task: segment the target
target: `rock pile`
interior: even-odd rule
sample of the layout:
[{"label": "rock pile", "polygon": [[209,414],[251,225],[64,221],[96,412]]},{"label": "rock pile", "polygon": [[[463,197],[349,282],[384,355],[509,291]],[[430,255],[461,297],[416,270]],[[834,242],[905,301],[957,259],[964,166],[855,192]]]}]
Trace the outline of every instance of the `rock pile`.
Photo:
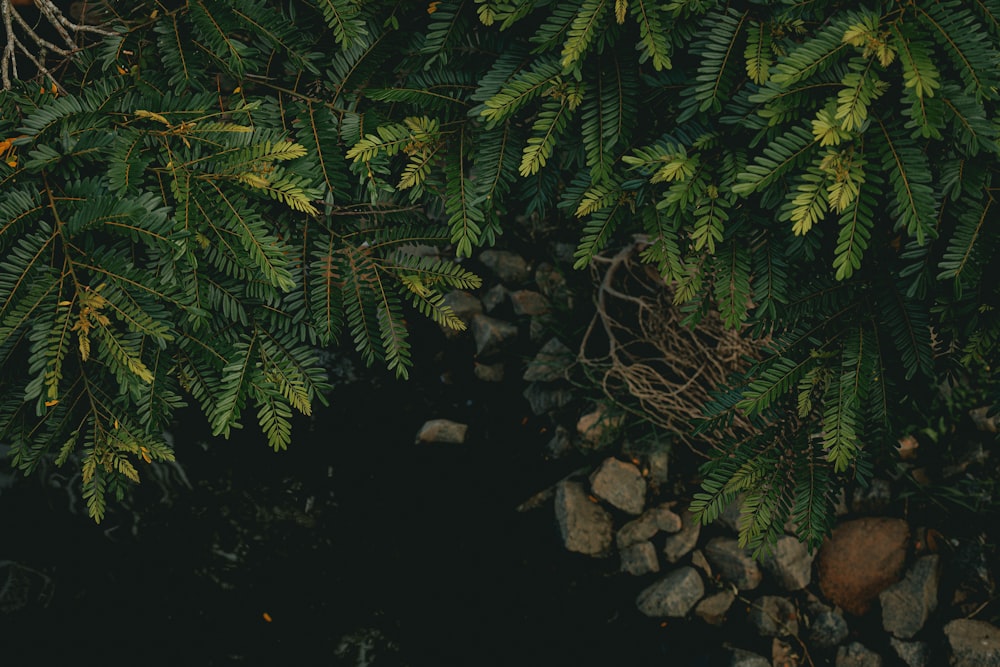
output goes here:
[{"label": "rock pile", "polygon": [[[553,316],[573,308],[572,298],[561,271],[546,263],[536,267],[513,253],[492,250],[481,253],[478,261],[500,282],[476,295],[465,292],[450,293],[445,301],[468,324],[475,346],[474,375],[483,382],[506,382],[515,363],[531,413],[552,416],[552,437],[545,454],[556,458],[574,449],[591,454],[605,452],[593,465],[523,503],[520,510],[554,504],[555,523],[565,549],[588,557],[617,559],[623,584],[635,590],[635,606],[647,617],[667,619],[687,617],[748,641],[730,647],[729,667],[891,667],[908,666],[1000,667],[1000,629],[988,622],[963,618],[969,611],[957,606],[962,589],[960,584],[950,605],[941,574],[947,567],[941,534],[888,515],[891,497],[889,482],[877,479],[867,488],[839,501],[840,523],[817,553],[812,553],[792,535],[780,536],[772,552],[758,562],[737,542],[735,508],[730,508],[714,526],[702,527],[687,510],[685,499],[669,494],[667,449],[662,448],[608,455],[622,425],[621,417],[602,405],[585,407],[567,421],[567,407],[580,403],[568,381],[577,353],[552,332]],[[417,435],[420,442],[463,442],[466,436],[463,426],[433,419]],[[525,332],[534,352],[524,355]],[[984,566],[973,566],[981,581]],[[520,358],[510,354],[521,343]],[[880,622],[881,633],[870,632]]]}]

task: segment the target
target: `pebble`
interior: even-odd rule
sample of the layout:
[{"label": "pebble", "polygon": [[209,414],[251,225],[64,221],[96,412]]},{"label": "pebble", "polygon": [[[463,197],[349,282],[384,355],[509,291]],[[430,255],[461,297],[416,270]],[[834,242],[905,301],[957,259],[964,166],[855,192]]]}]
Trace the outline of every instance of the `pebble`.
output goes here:
[{"label": "pebble", "polygon": [[924,642],[910,642],[891,637],[890,644],[897,655],[908,667],[930,667],[930,650],[928,644]]},{"label": "pebble", "polygon": [[467,291],[455,290],[444,295],[443,300],[443,305],[450,307],[455,315],[462,319],[466,324],[470,323],[472,316],[483,312],[483,306],[479,299]]},{"label": "pebble", "polygon": [[546,455],[552,458],[559,458],[569,453],[572,449],[572,443],[569,431],[561,425],[556,427],[553,435],[547,444],[545,448]]},{"label": "pebble", "polygon": [[850,644],[839,648],[836,656],[835,667],[882,667],[882,661],[881,657],[858,642],[853,642]]},{"label": "pebble", "polygon": [[664,505],[646,510],[640,517],[629,522],[622,526],[616,534],[616,543],[619,548],[625,548],[637,543],[651,539],[660,531],[675,532],[681,528],[681,518],[672,512],[669,506]]},{"label": "pebble", "polygon": [[621,571],[637,576],[658,572],[660,568],[655,547],[648,541],[643,541],[629,546],[620,550],[621,566]]},{"label": "pebble", "polygon": [[642,591],[637,598],[636,603],[640,612],[649,617],[684,617],[704,595],[704,585],[700,576],[694,568],[682,567],[675,570]]},{"label": "pebble", "polygon": [[576,427],[583,444],[595,447],[605,443],[611,438],[611,434],[619,427],[623,420],[621,415],[612,417],[608,413],[608,407],[600,403],[595,410],[580,417]]},{"label": "pebble", "polygon": [[812,617],[808,638],[809,644],[819,648],[828,649],[839,645],[846,640],[849,635],[849,629],[845,619],[839,611],[820,604],[810,606]]},{"label": "pebble", "polygon": [[951,667],[1000,667],[1000,629],[984,621],[969,619],[955,619],[944,626],[944,633],[947,638],[952,654]]},{"label": "pebble", "polygon": [[476,362],[473,368],[474,376],[481,381],[498,383],[503,381],[505,373],[505,369],[503,363],[487,364],[483,364]]},{"label": "pebble", "polygon": [[709,541],[704,550],[707,558],[713,567],[726,580],[731,582],[740,590],[753,590],[760,585],[763,575],[757,563],[746,550],[738,546],[737,540],[733,538],[717,537]]},{"label": "pebble", "polygon": [[666,539],[663,554],[668,563],[676,563],[695,548],[700,535],[701,524],[688,509],[681,512],[681,521],[682,525],[680,531]]},{"label": "pebble", "polygon": [[729,667],[771,667],[771,662],[766,658],[755,653],[741,649],[733,649],[729,665]]},{"label": "pebble", "polygon": [[778,596],[761,596],[754,601],[750,609],[749,620],[761,636],[772,637],[792,636],[798,634],[798,615],[795,605],[786,598]]},{"label": "pebble", "polygon": [[639,470],[633,463],[620,461],[612,456],[603,461],[590,477],[591,489],[596,496],[606,501],[615,507],[631,514],[641,514],[645,501],[646,483]]},{"label": "pebble", "polygon": [[507,297],[508,293],[507,289],[501,284],[497,284],[492,287],[483,294],[482,301],[483,306],[488,313],[493,311],[504,302]]},{"label": "pebble", "polygon": [[862,616],[882,591],[898,581],[906,560],[909,543],[909,526],[904,520],[890,518],[862,518],[843,523],[835,529],[820,549],[817,570],[819,587],[827,599],[851,614]]},{"label": "pebble", "polygon": [[468,426],[464,424],[445,419],[433,419],[424,423],[417,433],[415,440],[416,444],[436,443],[461,444],[465,442]]},{"label": "pebble", "polygon": [[536,381],[549,382],[564,378],[567,369],[574,359],[572,351],[556,338],[551,338],[538,352],[528,366],[523,375],[523,380],[531,382]]},{"label": "pebble", "polygon": [[903,580],[884,590],[879,597],[882,610],[883,626],[886,631],[901,639],[910,639],[922,629],[929,616],[937,607],[940,572],[940,557],[936,555],[928,555],[918,559]]},{"label": "pebble", "polygon": [[510,293],[510,299],[515,314],[521,316],[534,316],[547,314],[551,309],[550,305],[545,296],[538,292],[530,290],[518,290]]},{"label": "pebble", "polygon": [[471,327],[473,336],[476,343],[477,356],[486,357],[499,351],[513,341],[517,337],[518,331],[516,325],[482,314],[472,316]]},{"label": "pebble", "polygon": [[787,591],[797,591],[807,586],[812,578],[812,565],[815,554],[810,554],[807,546],[794,537],[783,535],[778,538],[771,552],[762,559],[761,565],[775,580],[779,587]]},{"label": "pebble", "polygon": [[498,250],[486,250],[481,252],[478,258],[481,263],[488,268],[503,282],[510,285],[518,285],[527,281],[530,276],[528,264],[524,258],[510,251]]},{"label": "pebble", "polygon": [[568,550],[593,556],[603,555],[610,549],[612,538],[612,518],[598,503],[591,501],[582,483],[564,479],[556,486],[555,509],[556,517],[565,546]]},{"label": "pebble", "polygon": [[709,596],[700,601],[695,608],[694,614],[710,625],[721,626],[726,620],[727,613],[735,600],[735,595],[730,589],[725,589]]},{"label": "pebble", "polygon": [[539,416],[568,405],[573,399],[573,395],[570,389],[566,387],[553,387],[547,384],[531,383],[525,389],[522,394],[527,401],[533,414]]}]

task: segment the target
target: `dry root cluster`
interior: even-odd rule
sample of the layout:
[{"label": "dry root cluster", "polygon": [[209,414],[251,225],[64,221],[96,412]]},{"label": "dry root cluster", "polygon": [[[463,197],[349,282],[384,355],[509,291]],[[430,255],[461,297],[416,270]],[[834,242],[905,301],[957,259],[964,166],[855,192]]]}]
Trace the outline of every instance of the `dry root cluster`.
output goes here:
[{"label": "dry root cluster", "polygon": [[[692,424],[699,417],[713,390],[745,366],[747,357],[752,356],[760,343],[743,336],[736,330],[726,329],[716,313],[709,313],[693,329],[681,323],[684,315],[673,301],[673,291],[653,267],[638,260],[640,245],[633,244],[613,254],[606,253],[595,258],[591,266],[595,284],[596,312],[587,329],[580,346],[579,361],[590,377],[599,383],[608,397],[622,407],[663,428],[697,452]],[[737,419],[731,428],[744,432],[748,426]]]}]

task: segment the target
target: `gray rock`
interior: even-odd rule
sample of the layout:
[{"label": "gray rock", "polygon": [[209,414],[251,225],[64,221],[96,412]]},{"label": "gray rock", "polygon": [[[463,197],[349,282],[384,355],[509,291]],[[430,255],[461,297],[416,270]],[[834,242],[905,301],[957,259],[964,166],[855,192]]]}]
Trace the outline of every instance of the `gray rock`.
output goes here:
[{"label": "gray rock", "polygon": [[739,590],[752,590],[758,587],[761,582],[763,575],[758,565],[750,555],[748,551],[739,547],[736,538],[716,537],[709,541],[705,548],[705,555],[716,571],[720,573],[725,580],[732,582]]},{"label": "gray rock", "polygon": [[528,264],[524,258],[512,252],[500,250],[485,250],[479,254],[479,261],[493,272],[502,282],[512,285],[522,284],[527,281],[530,275]]},{"label": "gray rock", "polygon": [[794,537],[783,535],[778,538],[771,552],[763,558],[761,564],[766,571],[773,576],[778,586],[787,591],[794,591],[802,589],[810,583],[812,575],[812,564],[815,554],[810,554],[806,545]]},{"label": "gray rock", "polygon": [[733,649],[729,665],[731,667],[771,667],[771,661],[764,657],[752,652],[740,649]]},{"label": "gray rock", "polygon": [[555,504],[556,517],[565,546],[568,550],[593,556],[603,555],[610,549],[612,538],[612,520],[609,514],[598,504],[590,500],[582,483],[563,479],[556,487]]},{"label": "gray rock", "polygon": [[464,443],[468,429],[467,425],[445,419],[434,419],[425,422],[416,435],[415,443],[437,443],[460,444]]},{"label": "gray rock", "polygon": [[521,315],[534,316],[547,314],[551,309],[550,305],[545,296],[538,292],[530,290],[518,290],[510,293],[511,304],[516,315]]},{"label": "gray rock", "polygon": [[704,594],[704,586],[701,578],[697,571],[690,567],[682,567],[670,573],[641,592],[637,598],[636,603],[640,612],[649,617],[683,617],[691,610]]},{"label": "gray rock", "polygon": [[725,508],[717,520],[724,527],[734,534],[738,534],[738,523],[742,505],[745,498],[745,494],[740,494]]},{"label": "gray rock", "polygon": [[818,604],[811,607],[812,619],[808,636],[809,644],[824,649],[836,647],[848,638],[849,628],[842,614],[838,611]]},{"label": "gray rock", "polygon": [[638,518],[630,521],[620,528],[615,536],[615,541],[619,549],[625,549],[640,542],[644,542],[650,539],[660,531],[655,522],[645,513]]},{"label": "gray rock", "polygon": [[507,289],[502,284],[497,284],[492,287],[483,294],[482,301],[483,306],[487,312],[491,312],[501,305],[507,297],[508,293]]},{"label": "gray rock", "polygon": [[645,541],[628,546],[620,551],[621,563],[621,571],[638,576],[659,571],[659,564],[655,547],[651,542]]},{"label": "gray rock", "polygon": [[711,625],[719,626],[723,625],[726,619],[726,615],[735,600],[735,595],[730,589],[725,589],[707,597],[700,601],[695,608],[694,613],[705,622]]},{"label": "gray rock", "polygon": [[668,563],[676,563],[695,547],[700,536],[701,524],[689,511],[684,510],[681,515],[681,521],[682,525],[680,531],[666,539],[663,554]]},{"label": "gray rock", "polygon": [[903,641],[891,636],[890,644],[897,655],[908,667],[930,667],[930,650],[928,644],[924,642],[913,642]]},{"label": "gray rock", "polygon": [[700,549],[696,549],[691,552],[691,565],[702,571],[708,579],[714,579],[711,566]]},{"label": "gray rock", "polygon": [[892,500],[892,494],[890,484],[886,479],[872,479],[867,488],[855,488],[851,500],[851,508],[855,513],[873,515],[882,513],[889,505]]},{"label": "gray rock", "polygon": [[566,370],[574,359],[573,353],[560,341],[556,338],[552,338],[542,347],[528,366],[523,375],[523,379],[530,382],[535,381],[548,382],[564,378]]},{"label": "gray rock", "polygon": [[474,365],[473,371],[476,378],[485,382],[503,382],[505,371],[503,363],[487,364],[482,364],[477,362]]},{"label": "gray rock", "polygon": [[477,356],[486,357],[499,351],[510,343],[517,337],[518,331],[517,327],[513,324],[496,319],[486,315],[478,314],[472,317],[471,327],[477,350]]},{"label": "gray rock", "polygon": [[681,528],[681,519],[671,511],[669,506],[664,505],[647,510],[638,518],[625,524],[618,532],[616,536],[616,543],[619,548],[625,548],[637,543],[652,539],[659,531],[675,532]]},{"label": "gray rock", "polygon": [[857,641],[850,644],[839,648],[836,656],[835,667],[882,667],[882,661],[879,655],[871,651]]},{"label": "gray rock", "polygon": [[948,641],[952,655],[950,665],[954,667],[1000,667],[1000,629],[987,622],[967,619],[955,619],[944,626],[944,632]]},{"label": "gray rock", "polygon": [[483,312],[483,306],[479,299],[467,291],[456,290],[450,292],[443,297],[443,305],[450,307],[454,313],[458,317],[468,324],[470,323],[472,316]]},{"label": "gray rock", "polygon": [[555,432],[545,448],[547,456],[554,458],[558,458],[568,453],[572,448],[572,441],[568,430],[561,425],[556,427]]},{"label": "gray rock", "polygon": [[678,533],[682,528],[682,518],[674,512],[672,503],[665,503],[647,510],[646,514],[651,515],[656,523],[659,530],[670,533]]},{"label": "gray rock", "polygon": [[573,399],[573,395],[570,389],[566,387],[554,387],[537,383],[530,383],[522,394],[528,402],[530,408],[535,415],[542,415],[568,405]]},{"label": "gray rock", "polygon": [[761,636],[772,637],[792,636],[798,634],[798,615],[795,605],[787,599],[779,596],[762,596],[753,602],[750,611],[749,620]]},{"label": "gray rock", "polygon": [[619,509],[632,514],[640,514],[644,508],[645,499],[646,483],[639,470],[634,464],[610,457],[604,460],[595,472],[590,477],[591,488],[594,494]]},{"label": "gray rock", "polygon": [[928,555],[918,559],[903,579],[880,593],[879,598],[881,604],[884,629],[900,639],[910,639],[919,632],[932,612],[936,609],[940,576],[940,557],[936,555]]}]

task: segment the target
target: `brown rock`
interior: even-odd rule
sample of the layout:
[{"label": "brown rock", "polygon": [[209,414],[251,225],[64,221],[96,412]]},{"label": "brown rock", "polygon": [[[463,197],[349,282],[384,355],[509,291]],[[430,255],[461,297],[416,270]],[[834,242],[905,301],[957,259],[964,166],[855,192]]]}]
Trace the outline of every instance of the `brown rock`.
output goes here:
[{"label": "brown rock", "polygon": [[612,519],[598,504],[590,500],[581,483],[573,481],[563,480],[556,486],[555,509],[556,516],[565,546],[568,550],[593,556],[599,556],[605,554],[611,546],[612,538]]},{"label": "brown rock", "polygon": [[435,419],[425,422],[422,426],[416,436],[415,442],[418,444],[423,443],[437,443],[460,444],[464,443],[468,429],[467,425],[444,419]]},{"label": "brown rock", "polygon": [[610,415],[607,406],[599,403],[595,410],[580,417],[577,423],[577,431],[583,444],[596,447],[610,440],[614,433],[624,421],[623,415]]},{"label": "brown rock", "polygon": [[541,293],[530,290],[518,290],[510,293],[511,304],[516,315],[526,315],[531,316],[547,314],[550,310],[549,302]]},{"label": "brown rock", "polygon": [[819,564],[817,570],[820,589],[829,600],[849,613],[862,616],[882,591],[898,581],[904,566],[909,545],[909,526],[904,520],[889,518],[863,518],[843,523],[837,527],[821,548],[818,556]]}]

